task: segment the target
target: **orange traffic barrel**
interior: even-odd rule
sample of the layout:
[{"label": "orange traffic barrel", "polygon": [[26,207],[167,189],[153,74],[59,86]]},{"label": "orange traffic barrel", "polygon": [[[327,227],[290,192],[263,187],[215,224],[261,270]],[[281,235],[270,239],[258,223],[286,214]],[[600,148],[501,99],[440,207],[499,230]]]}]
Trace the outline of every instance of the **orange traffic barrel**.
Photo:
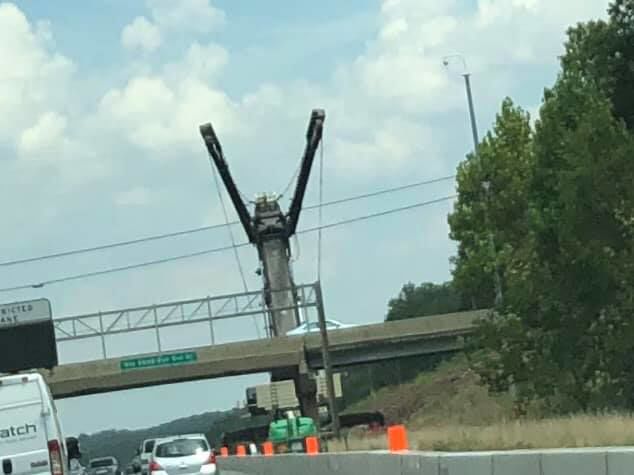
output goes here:
[{"label": "orange traffic barrel", "polygon": [[264,456],[272,456],[274,452],[273,450],[273,446],[272,442],[268,441],[266,442],[264,442],[262,446]]},{"label": "orange traffic barrel", "polygon": [[220,448],[220,453],[221,457],[227,457],[229,455],[228,448],[225,446],[224,446]]},{"label": "orange traffic barrel", "polygon": [[242,457],[246,456],[246,449],[244,445],[238,445],[236,449],[236,454],[238,457]]},{"label": "orange traffic barrel", "polygon": [[317,437],[311,436],[313,437],[308,437],[305,439],[306,445],[306,453],[309,455],[315,455],[319,453],[319,440]]},{"label": "orange traffic barrel", "polygon": [[388,438],[388,446],[390,452],[396,452],[407,451],[409,448],[406,429],[404,425],[395,425],[388,428],[387,434]]}]

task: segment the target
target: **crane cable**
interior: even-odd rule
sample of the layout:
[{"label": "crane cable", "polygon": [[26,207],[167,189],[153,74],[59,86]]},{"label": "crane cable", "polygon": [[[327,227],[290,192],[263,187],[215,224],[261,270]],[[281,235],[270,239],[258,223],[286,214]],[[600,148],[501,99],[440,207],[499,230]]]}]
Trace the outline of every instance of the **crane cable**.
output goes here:
[{"label": "crane cable", "polygon": [[[227,209],[220,186],[218,175],[210,156],[209,161],[219,201],[221,205],[226,226],[229,236],[235,259],[245,294],[249,292],[249,288],[246,279],[244,271],[239,254],[237,244],[230,223]],[[256,315],[252,315],[253,324],[256,330],[258,339],[261,338],[261,333],[257,323]]]}]

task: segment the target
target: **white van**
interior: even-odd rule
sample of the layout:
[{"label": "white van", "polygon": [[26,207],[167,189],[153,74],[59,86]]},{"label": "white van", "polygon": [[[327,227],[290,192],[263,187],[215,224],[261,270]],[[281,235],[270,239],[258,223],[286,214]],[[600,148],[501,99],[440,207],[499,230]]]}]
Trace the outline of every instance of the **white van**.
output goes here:
[{"label": "white van", "polygon": [[42,376],[36,373],[0,376],[0,475],[68,475],[68,463],[65,442],[51,393]]}]

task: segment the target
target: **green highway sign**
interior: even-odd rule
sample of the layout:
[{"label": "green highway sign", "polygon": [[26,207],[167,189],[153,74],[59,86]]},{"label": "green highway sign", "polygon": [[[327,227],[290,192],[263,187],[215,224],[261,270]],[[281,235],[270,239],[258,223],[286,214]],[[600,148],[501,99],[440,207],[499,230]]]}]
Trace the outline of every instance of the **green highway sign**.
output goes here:
[{"label": "green highway sign", "polygon": [[197,361],[197,352],[185,352],[179,353],[167,354],[123,360],[120,363],[120,367],[122,371],[145,369],[149,368],[181,365],[193,363]]}]

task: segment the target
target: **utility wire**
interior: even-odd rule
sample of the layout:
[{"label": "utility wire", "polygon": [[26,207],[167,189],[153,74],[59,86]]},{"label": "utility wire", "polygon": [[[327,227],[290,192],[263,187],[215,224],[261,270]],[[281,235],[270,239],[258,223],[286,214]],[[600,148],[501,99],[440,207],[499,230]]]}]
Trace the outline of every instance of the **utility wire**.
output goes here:
[{"label": "utility wire", "polygon": [[[0,288],[0,292],[5,292],[21,290],[33,288],[40,288],[48,285],[97,276],[151,266],[225,251],[252,245],[246,241],[232,246],[227,246],[199,251],[187,254],[174,256],[125,266],[117,267],[86,273],[73,275],[45,281],[37,283],[4,288]],[[346,225],[383,216],[423,207],[449,200],[455,199],[458,195],[452,195],[432,200],[421,202],[401,207],[361,216],[348,219],[298,231],[298,234],[304,234]]]},{"label": "utility wire", "polygon": [[[227,210],[220,186],[218,175],[216,171],[214,163],[212,161],[211,157],[209,157],[209,161],[217,193],[222,209],[225,222],[230,239],[238,269],[245,293],[249,293],[249,290],[245,275],[241,261],[233,232],[231,228]],[[261,334],[257,322],[255,315],[252,315],[253,324],[254,324],[258,338],[261,338]]]},{"label": "utility wire", "polygon": [[418,208],[451,200],[457,198],[458,195],[452,195],[428,201],[413,204],[370,214],[356,217],[332,223],[305,229],[297,232],[299,234],[304,234],[346,225],[375,218]]},{"label": "utility wire", "polygon": [[[48,254],[2,262],[0,262],[0,267],[5,267],[51,259],[86,253],[99,251],[169,238],[176,237],[207,231],[218,229],[228,226],[239,225],[240,221],[232,221],[228,223],[222,223],[187,229],[179,231],[155,235],[124,241]],[[345,203],[396,192],[448,180],[455,178],[455,175],[451,175],[434,179],[422,181],[400,186],[348,197],[327,202],[322,203],[321,207],[326,207]],[[303,207],[303,210],[311,210],[321,208],[318,204]]]},{"label": "utility wire", "polygon": [[[0,262],[0,267],[4,267],[51,259],[104,250],[158,240],[174,237],[186,235],[199,232],[222,228],[228,226],[225,224],[215,224],[180,231],[150,236],[124,241],[102,245],[77,249],[27,258],[19,259],[10,261]],[[229,224],[240,224],[237,221]]]},{"label": "utility wire", "polygon": [[416,182],[409,184],[385,189],[339,199],[328,201],[321,204],[311,205],[303,207],[303,210],[313,210],[322,207],[326,207],[345,203],[362,199],[383,195],[427,185],[449,180],[454,179],[457,175],[449,175],[438,178]]},{"label": "utility wire", "polygon": [[[119,267],[115,267],[87,273],[77,274],[35,283],[0,289],[0,292],[5,292],[21,290],[33,288],[41,288],[45,286],[60,283],[119,272],[141,268],[205,255],[231,250],[234,246],[225,246],[217,248],[208,249],[186,254],[180,255],[149,261]],[[251,244],[246,242],[237,245],[236,247],[245,247]]]}]

